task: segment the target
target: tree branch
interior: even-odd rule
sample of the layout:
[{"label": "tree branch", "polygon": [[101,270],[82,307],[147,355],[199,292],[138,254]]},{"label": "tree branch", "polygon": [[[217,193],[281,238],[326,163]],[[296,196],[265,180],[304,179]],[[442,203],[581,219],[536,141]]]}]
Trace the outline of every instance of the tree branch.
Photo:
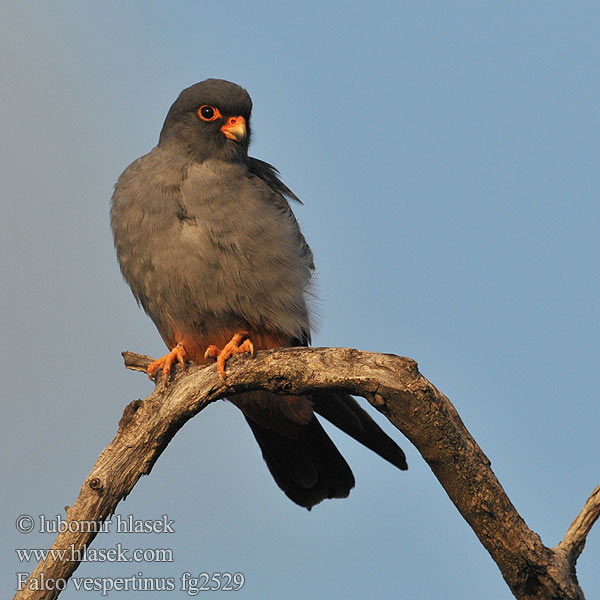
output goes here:
[{"label": "tree branch", "polygon": [[[116,436],[101,454],[86,480],[74,505],[67,508],[67,523],[101,523],[113,514],[119,501],[128,495],[141,475],[148,473],[171,439],[184,423],[213,401],[244,391],[264,389],[278,393],[299,395],[325,389],[333,389],[364,397],[390,420],[417,448],[453,502],[498,566],[515,597],[522,599],[545,599],[580,600],[584,598],[575,576],[575,562],[583,547],[586,536],[600,512],[600,488],[596,489],[555,550],[544,546],[538,535],[529,529],[510,501],[490,467],[490,462],[467,430],[450,401],[419,373],[416,362],[408,358],[337,348],[294,348],[259,352],[254,359],[238,357],[229,360],[227,386],[219,380],[214,367],[189,366],[185,372],[178,367],[173,381],[166,387],[161,382],[147,399],[133,401],[125,408]],[[15,600],[57,598],[59,590],[34,590],[41,577],[67,580],[78,566],[77,562],[62,562],[49,557],[36,567],[22,590],[15,595]],[[99,529],[79,531],[75,525],[57,536],[53,548],[81,549],[91,543]],[[126,352],[122,354],[128,368],[143,371],[152,358]]]},{"label": "tree branch", "polygon": [[567,553],[570,561],[574,564],[584,548],[587,535],[600,515],[600,485],[592,493],[579,514],[572,523],[568,529],[562,541],[558,544],[557,548]]}]

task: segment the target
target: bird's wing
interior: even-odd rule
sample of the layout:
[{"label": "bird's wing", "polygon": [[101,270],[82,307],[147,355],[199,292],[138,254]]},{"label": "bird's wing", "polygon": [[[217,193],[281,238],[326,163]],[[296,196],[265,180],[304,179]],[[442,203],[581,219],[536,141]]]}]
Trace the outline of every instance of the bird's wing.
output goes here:
[{"label": "bird's wing", "polygon": [[[314,272],[315,267],[312,252],[302,233],[295,217],[286,198],[302,203],[298,197],[281,181],[278,170],[272,165],[264,161],[252,157],[248,157],[246,163],[249,172],[264,181],[273,193],[271,196],[273,202],[296,226],[295,228],[297,233],[299,246],[302,257],[308,259],[311,268]],[[292,341],[292,345],[297,346],[308,346],[311,341],[310,330],[305,330],[300,338]]]},{"label": "bird's wing", "polygon": [[300,200],[281,180],[279,176],[279,171],[272,165],[264,161],[252,157],[248,157],[246,163],[249,171],[253,174],[264,180],[275,193],[282,196],[298,202],[302,204]]}]

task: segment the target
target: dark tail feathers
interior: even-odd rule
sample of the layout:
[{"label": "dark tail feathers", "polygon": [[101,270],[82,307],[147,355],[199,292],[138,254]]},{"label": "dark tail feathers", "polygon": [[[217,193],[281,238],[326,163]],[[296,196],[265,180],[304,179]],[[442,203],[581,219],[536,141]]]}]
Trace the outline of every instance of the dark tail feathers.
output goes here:
[{"label": "dark tail feathers", "polygon": [[[313,417],[306,425],[297,427],[297,432],[292,436],[285,436],[265,427],[246,417],[261,450],[264,459],[277,484],[293,502],[309,509],[326,498],[346,498],[355,483],[351,469],[317,419]],[[350,395],[329,392],[314,394],[311,398],[314,410],[342,430],[400,469],[407,470],[407,465],[404,453],[391,438],[387,436],[360,405]]]}]

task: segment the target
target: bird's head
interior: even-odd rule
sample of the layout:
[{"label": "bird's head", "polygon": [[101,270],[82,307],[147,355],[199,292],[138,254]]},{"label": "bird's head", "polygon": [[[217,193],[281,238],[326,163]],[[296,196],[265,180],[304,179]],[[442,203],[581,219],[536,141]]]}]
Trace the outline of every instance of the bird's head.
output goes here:
[{"label": "bird's head", "polygon": [[201,161],[211,158],[233,161],[246,158],[250,139],[250,118],[252,102],[246,90],[235,84],[221,79],[208,79],[184,89],[168,111],[159,139],[159,145],[174,143],[179,145],[196,160]]}]

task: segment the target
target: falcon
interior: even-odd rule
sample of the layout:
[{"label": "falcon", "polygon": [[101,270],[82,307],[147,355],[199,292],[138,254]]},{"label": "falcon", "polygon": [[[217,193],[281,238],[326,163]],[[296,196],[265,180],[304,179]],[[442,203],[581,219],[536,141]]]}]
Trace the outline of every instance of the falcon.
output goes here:
[{"label": "falcon", "polygon": [[[252,101],[244,88],[221,79],[207,79],[182,91],[169,110],[155,148],[129,165],[119,178],[112,198],[111,223],[120,268],[136,299],[154,323],[170,352],[148,366],[148,375],[168,378],[175,362],[206,364],[216,358],[218,375],[226,380],[226,359],[237,354],[278,347],[307,346],[310,342],[310,318],[307,304],[314,268],[313,257],[287,200],[300,201],[281,180],[274,166],[248,155]],[[259,445],[268,468],[279,487],[293,502],[308,509],[325,499],[347,497],[355,482],[351,469],[317,419],[317,413],[397,467],[407,469],[404,453],[350,395],[327,391],[304,396],[281,396],[263,390],[233,395],[229,400],[241,410]]]}]

